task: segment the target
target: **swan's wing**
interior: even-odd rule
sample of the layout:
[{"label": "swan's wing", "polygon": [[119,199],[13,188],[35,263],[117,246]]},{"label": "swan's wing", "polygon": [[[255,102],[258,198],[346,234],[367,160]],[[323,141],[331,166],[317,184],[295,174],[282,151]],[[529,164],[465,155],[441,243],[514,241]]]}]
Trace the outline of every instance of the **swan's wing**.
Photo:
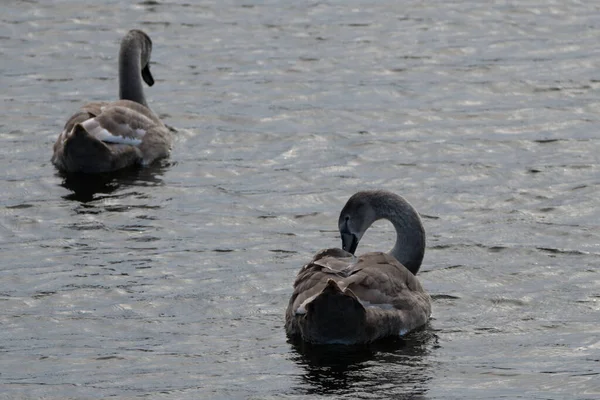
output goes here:
[{"label": "swan's wing", "polygon": [[[68,171],[101,172],[118,169],[137,163],[149,164],[156,159],[168,156],[171,148],[171,133],[168,129],[150,109],[140,104],[125,99],[110,103],[89,103],[70,118],[54,146],[54,153],[52,161],[59,169]],[[65,150],[70,149],[70,154]]]},{"label": "swan's wing", "polygon": [[429,297],[424,290],[416,276],[407,269],[392,256],[386,253],[372,252],[360,256],[349,275],[340,282],[340,287],[350,289],[366,307],[378,307],[383,309],[412,310],[416,308],[421,309],[430,309],[429,302]]},{"label": "swan's wing", "polygon": [[[85,105],[67,121],[57,143],[64,141],[66,137],[73,129],[76,124],[82,124],[86,131],[99,140],[106,143],[126,144],[139,146],[149,130],[159,131],[163,136],[170,136],[170,133],[156,114],[146,106],[129,100],[120,100],[113,102],[92,102]],[[168,134],[161,132],[163,127]]]},{"label": "swan's wing", "polygon": [[157,115],[149,108],[139,103],[133,101],[127,100],[120,100],[110,103],[110,104],[114,106],[127,108],[139,114],[143,115],[149,119],[154,122],[154,124],[162,126],[164,124]]},{"label": "swan's wing", "polygon": [[171,150],[172,136],[171,132],[150,109],[140,104],[126,100],[121,100],[104,107],[100,115],[83,123],[87,131],[98,139],[108,144],[123,144],[137,146],[142,154],[141,163],[147,165],[151,163],[156,159],[168,156]]},{"label": "swan's wing", "polygon": [[135,109],[119,104],[121,102],[117,102],[102,106],[100,114],[81,123],[85,130],[91,135],[100,141],[105,143],[122,144],[138,146],[142,143],[144,137],[156,124],[151,118]]}]

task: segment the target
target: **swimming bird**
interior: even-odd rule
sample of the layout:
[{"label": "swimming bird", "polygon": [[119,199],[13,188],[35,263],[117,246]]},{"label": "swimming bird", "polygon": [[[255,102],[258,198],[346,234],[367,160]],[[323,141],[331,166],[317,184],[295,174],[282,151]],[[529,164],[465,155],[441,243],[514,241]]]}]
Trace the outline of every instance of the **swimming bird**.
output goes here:
[{"label": "swimming bird", "polygon": [[149,108],[144,93],[142,80],[151,86],[155,83],[149,65],[152,48],[152,42],[149,36],[141,30],[130,30],[121,41],[119,56],[119,94],[120,100],[112,102],[93,102],[85,105],[67,121],[62,132],[54,144],[52,162],[59,170],[66,172],[100,173],[113,171],[133,165],[150,165],[154,160],[169,156],[172,141],[171,133],[156,114]]},{"label": "swimming bird", "polygon": [[[431,313],[431,300],[416,277],[424,256],[425,246],[425,231],[418,213],[404,198],[389,191],[376,190],[359,192],[350,197],[339,216],[338,225],[342,241],[342,248],[332,248],[319,251],[298,273],[286,313],[285,329],[289,337],[320,344],[354,344],[369,343],[384,337],[403,335],[427,322]],[[366,230],[378,219],[388,219],[396,229],[396,243],[389,252],[368,252],[355,258],[354,253]]]}]

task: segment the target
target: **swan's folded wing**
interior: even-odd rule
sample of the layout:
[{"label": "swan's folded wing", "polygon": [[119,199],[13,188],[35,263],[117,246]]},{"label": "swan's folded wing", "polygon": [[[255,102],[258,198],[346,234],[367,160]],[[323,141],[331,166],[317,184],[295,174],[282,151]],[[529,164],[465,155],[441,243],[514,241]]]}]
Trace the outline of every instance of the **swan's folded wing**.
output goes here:
[{"label": "swan's folded wing", "polygon": [[101,114],[93,118],[86,120],[82,124],[87,132],[99,140],[106,143],[125,144],[139,146],[147,132],[156,125],[153,120],[131,108],[120,105],[116,102],[102,107]]},{"label": "swan's folded wing", "polygon": [[139,114],[143,115],[154,122],[154,124],[162,126],[164,125],[158,116],[149,108],[139,103],[133,101],[127,100],[120,100],[110,103],[113,106],[122,107],[127,108]]},{"label": "swan's folded wing", "polygon": [[360,300],[364,305],[388,309],[394,308],[398,310],[412,310],[416,308],[430,310],[429,297],[415,276],[392,256],[386,253],[368,253],[359,257],[350,275],[342,281],[341,286],[349,288]]}]

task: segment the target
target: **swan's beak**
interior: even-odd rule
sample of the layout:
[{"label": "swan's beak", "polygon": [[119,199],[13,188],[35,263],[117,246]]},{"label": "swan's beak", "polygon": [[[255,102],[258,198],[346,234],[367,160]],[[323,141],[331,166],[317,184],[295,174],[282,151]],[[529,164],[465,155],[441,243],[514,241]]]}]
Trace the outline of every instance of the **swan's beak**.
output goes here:
[{"label": "swan's beak", "polygon": [[153,86],[154,82],[154,79],[150,71],[149,64],[145,64],[147,65],[142,69],[142,77],[145,82],[150,86]]},{"label": "swan's beak", "polygon": [[355,252],[358,244],[358,240],[357,236],[353,234],[348,232],[348,233],[343,232],[341,233],[342,243],[342,249],[352,254]]}]

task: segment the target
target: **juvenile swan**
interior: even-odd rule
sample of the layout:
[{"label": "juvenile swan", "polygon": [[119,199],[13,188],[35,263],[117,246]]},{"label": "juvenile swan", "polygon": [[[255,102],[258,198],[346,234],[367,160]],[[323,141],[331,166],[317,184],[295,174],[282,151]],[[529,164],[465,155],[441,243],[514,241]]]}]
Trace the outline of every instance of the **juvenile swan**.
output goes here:
[{"label": "juvenile swan", "polygon": [[[368,343],[384,337],[403,335],[427,322],[431,313],[430,297],[423,289],[416,276],[424,256],[425,246],[425,231],[417,211],[402,197],[388,191],[361,191],[352,196],[341,211],[338,223],[343,249],[333,248],[319,251],[310,262],[300,270],[294,284],[294,291],[287,308],[285,326],[288,336],[302,339],[307,342],[327,344],[349,344]],[[370,252],[357,257],[353,255],[365,231],[377,220],[384,218],[390,221],[396,229],[396,243],[388,253]]]},{"label": "juvenile swan", "polygon": [[51,161],[60,171],[69,172],[97,173],[113,171],[136,164],[147,165],[158,159],[169,155],[171,146],[171,132],[149,108],[143,92],[142,79],[150,86],[155,83],[149,67],[152,45],[151,38],[141,30],[130,30],[121,41],[119,57],[119,100],[114,102],[96,102],[86,104],[68,120],[54,145],[54,151]]}]

